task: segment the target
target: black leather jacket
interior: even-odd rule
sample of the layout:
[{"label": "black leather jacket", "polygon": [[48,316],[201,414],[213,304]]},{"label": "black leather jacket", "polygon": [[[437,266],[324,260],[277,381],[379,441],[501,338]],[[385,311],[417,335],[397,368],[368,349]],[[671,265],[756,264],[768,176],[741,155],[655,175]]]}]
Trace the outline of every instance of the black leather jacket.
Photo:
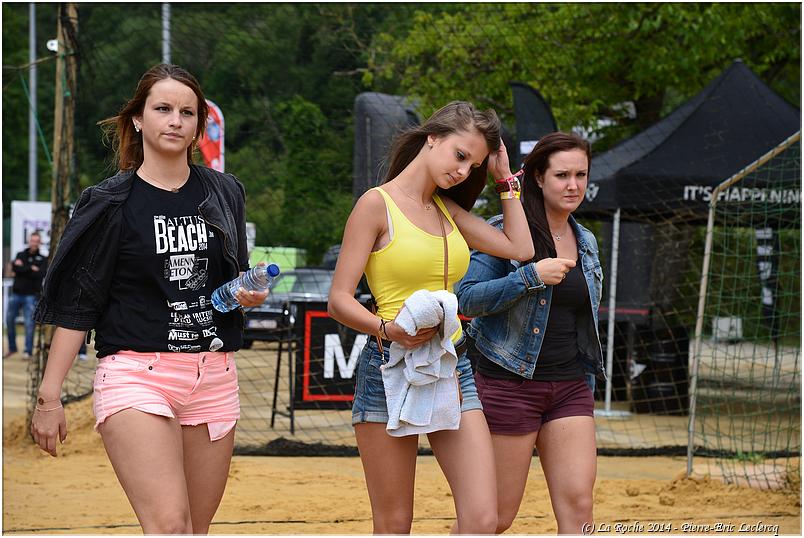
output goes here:
[{"label": "black leather jacket", "polygon": [[[122,171],[98,184],[83,191],[63,234],[44,281],[42,295],[33,318],[39,323],[51,324],[74,330],[91,330],[105,309],[116,261],[122,220],[122,206],[129,194],[135,177],[134,170]],[[245,191],[239,180],[233,175],[218,172],[204,166],[190,165],[202,181],[206,198],[199,206],[199,211],[206,222],[224,236],[224,256],[232,278],[249,268],[245,224]]]}]

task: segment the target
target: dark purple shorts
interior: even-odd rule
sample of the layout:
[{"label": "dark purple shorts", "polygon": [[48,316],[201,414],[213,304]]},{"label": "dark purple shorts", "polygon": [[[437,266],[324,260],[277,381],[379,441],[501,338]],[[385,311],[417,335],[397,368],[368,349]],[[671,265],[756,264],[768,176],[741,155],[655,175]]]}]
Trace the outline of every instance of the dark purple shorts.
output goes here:
[{"label": "dark purple shorts", "polygon": [[565,381],[537,381],[525,379],[510,380],[493,378],[477,373],[475,377],[476,385],[487,423],[492,434],[520,435],[539,431],[541,425],[549,421],[570,416],[594,416],[594,397],[585,380],[581,379]]}]

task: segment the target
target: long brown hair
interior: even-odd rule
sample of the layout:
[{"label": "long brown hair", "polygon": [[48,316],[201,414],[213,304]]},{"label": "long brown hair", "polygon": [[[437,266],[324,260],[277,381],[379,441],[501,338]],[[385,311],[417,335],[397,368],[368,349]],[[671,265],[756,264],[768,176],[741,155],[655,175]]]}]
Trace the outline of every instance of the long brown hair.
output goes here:
[{"label": "long brown hair", "polygon": [[[427,141],[428,136],[442,137],[461,131],[477,130],[484,138],[490,152],[497,151],[500,146],[501,124],[495,110],[478,111],[471,103],[463,101],[453,101],[444,106],[427,119],[424,124],[407,129],[397,136],[390,151],[388,172],[383,182],[389,181],[400,174],[414,159]],[[488,156],[478,168],[472,170],[466,180],[451,188],[438,192],[453,200],[466,210],[470,210],[486,184]]]},{"label": "long brown hair", "polygon": [[139,81],[134,95],[123,107],[118,115],[97,122],[102,127],[106,140],[115,148],[114,161],[119,170],[137,169],[143,163],[143,144],[141,134],[135,131],[132,118],[143,114],[145,103],[153,85],[161,80],[170,79],[178,81],[191,89],[198,99],[197,114],[198,121],[194,140],[187,150],[188,165],[193,162],[192,157],[196,145],[205,129],[208,113],[208,107],[204,96],[199,84],[193,75],[181,67],[171,64],[159,64],[152,67],[143,74]]},{"label": "long brown hair", "polygon": [[545,209],[543,192],[537,181],[537,177],[543,177],[549,166],[549,159],[556,152],[579,149],[585,152],[587,157],[587,178],[591,168],[591,146],[585,139],[573,133],[553,132],[539,139],[535,147],[524,159],[524,168],[521,200],[528,222],[535,250],[535,255],[532,261],[537,261],[544,258],[556,256],[553,239],[548,224]]}]

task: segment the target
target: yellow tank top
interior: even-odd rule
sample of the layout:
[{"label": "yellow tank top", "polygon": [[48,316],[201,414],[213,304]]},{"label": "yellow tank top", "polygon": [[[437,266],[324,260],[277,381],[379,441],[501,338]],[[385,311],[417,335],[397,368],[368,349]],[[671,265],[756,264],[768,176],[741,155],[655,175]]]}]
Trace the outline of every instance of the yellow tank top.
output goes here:
[{"label": "yellow tank top", "polygon": [[[377,315],[387,320],[393,320],[406,299],[414,292],[421,289],[433,291],[444,289],[444,259],[443,238],[423,231],[408,220],[387,192],[378,187],[374,187],[384,198],[393,229],[390,242],[380,250],[371,253],[365,268],[367,282],[377,303]],[[449,265],[447,282],[449,291],[453,292],[454,283],[460,280],[468,269],[470,254],[467,244],[441,199],[435,193],[433,199],[453,227],[447,235]],[[463,332],[459,329],[451,338],[456,342]]]}]

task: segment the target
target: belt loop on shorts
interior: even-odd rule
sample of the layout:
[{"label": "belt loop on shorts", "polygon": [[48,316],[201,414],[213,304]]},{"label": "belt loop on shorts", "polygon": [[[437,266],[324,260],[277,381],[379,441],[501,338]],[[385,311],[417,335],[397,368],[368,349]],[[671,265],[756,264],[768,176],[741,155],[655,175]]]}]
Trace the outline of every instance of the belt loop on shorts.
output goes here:
[{"label": "belt loop on shorts", "polygon": [[229,363],[228,365],[229,359],[229,352],[224,352],[224,361],[225,367],[228,371]]}]

